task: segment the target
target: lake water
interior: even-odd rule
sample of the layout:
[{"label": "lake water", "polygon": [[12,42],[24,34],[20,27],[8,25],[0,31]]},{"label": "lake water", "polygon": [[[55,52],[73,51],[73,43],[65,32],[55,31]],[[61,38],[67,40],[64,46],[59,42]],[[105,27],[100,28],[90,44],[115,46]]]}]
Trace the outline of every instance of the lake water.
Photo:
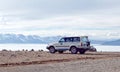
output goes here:
[{"label": "lake water", "polygon": [[46,44],[0,44],[0,50],[4,50],[3,49],[15,51],[20,50],[24,50],[22,49],[26,50],[30,50],[33,49],[37,51],[37,50],[41,50],[41,49],[45,51],[47,51],[46,46],[48,45]]},{"label": "lake water", "polygon": [[[15,51],[20,50],[24,50],[22,49],[26,50],[30,50],[33,49],[37,51],[37,50],[41,50],[41,49],[45,51],[49,51],[46,49],[47,44],[0,44],[0,50],[4,50],[3,49]],[[120,52],[120,46],[113,46],[99,45],[92,45],[98,50],[96,51],[100,51],[113,52]]]}]

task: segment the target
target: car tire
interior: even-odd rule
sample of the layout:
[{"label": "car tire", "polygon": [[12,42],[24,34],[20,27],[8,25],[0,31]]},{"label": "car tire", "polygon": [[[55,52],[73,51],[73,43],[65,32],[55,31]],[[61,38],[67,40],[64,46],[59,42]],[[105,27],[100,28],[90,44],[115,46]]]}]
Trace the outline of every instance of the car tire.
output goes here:
[{"label": "car tire", "polygon": [[56,52],[55,48],[51,46],[49,49],[50,54],[51,53],[55,53]]},{"label": "car tire", "polygon": [[78,51],[76,47],[74,46],[70,48],[71,53],[73,54],[77,54]]},{"label": "car tire", "polygon": [[58,51],[59,53],[63,53],[63,51]]}]

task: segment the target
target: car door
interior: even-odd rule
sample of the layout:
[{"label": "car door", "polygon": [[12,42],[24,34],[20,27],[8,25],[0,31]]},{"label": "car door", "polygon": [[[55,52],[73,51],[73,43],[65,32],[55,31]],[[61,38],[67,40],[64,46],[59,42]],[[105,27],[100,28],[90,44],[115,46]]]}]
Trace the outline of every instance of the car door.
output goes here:
[{"label": "car door", "polygon": [[65,40],[68,38],[62,38],[58,43],[56,46],[56,49],[61,50],[65,50],[69,48],[68,42]]}]

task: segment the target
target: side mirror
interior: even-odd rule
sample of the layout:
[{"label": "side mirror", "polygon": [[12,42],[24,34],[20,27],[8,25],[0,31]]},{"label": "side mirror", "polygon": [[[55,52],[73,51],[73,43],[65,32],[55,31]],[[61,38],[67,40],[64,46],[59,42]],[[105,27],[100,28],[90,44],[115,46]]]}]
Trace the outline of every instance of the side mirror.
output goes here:
[{"label": "side mirror", "polygon": [[64,44],[63,43],[63,41],[59,41],[60,45]]}]

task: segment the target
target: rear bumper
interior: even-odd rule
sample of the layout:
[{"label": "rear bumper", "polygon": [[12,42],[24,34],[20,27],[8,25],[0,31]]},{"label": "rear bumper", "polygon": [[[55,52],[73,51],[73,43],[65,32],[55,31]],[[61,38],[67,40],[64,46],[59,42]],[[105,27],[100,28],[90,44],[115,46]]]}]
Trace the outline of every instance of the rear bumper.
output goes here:
[{"label": "rear bumper", "polygon": [[92,51],[97,51],[95,47],[91,46],[88,46],[84,47],[80,47],[77,49],[82,49]]}]

